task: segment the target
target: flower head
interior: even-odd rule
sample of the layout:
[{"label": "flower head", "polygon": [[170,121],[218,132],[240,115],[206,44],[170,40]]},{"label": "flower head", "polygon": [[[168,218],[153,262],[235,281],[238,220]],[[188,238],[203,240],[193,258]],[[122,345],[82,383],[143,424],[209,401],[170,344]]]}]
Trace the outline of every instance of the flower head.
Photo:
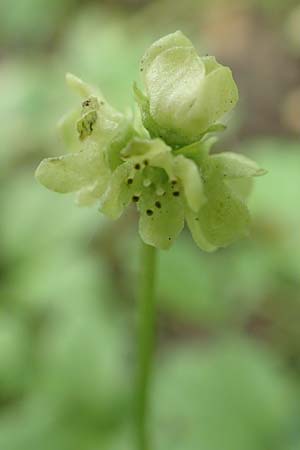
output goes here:
[{"label": "flower head", "polygon": [[139,224],[140,235],[146,243],[162,249],[169,248],[182,230],[185,220],[197,245],[205,251],[211,251],[227,245],[246,234],[250,220],[246,202],[251,186],[252,177],[261,175],[265,172],[246,157],[232,153],[210,154],[210,148],[216,139],[207,137],[209,132],[223,129],[216,121],[233,107],[238,98],[237,89],[229,69],[220,65],[211,57],[199,58],[189,40],[179,31],[162,39],[151,46],[141,62],[146,89],[145,95],[135,85],[135,95],[141,110],[144,127],[135,128],[128,118],[111,107],[99,92],[72,75],[67,74],[67,83],[81,96],[81,105],[62,120],[60,126],[64,140],[72,152],[60,157],[43,160],[36,171],[36,178],[46,187],[60,193],[76,192],[77,202],[81,205],[89,205],[99,200],[101,212],[116,220],[130,203],[136,204],[140,215]]}]

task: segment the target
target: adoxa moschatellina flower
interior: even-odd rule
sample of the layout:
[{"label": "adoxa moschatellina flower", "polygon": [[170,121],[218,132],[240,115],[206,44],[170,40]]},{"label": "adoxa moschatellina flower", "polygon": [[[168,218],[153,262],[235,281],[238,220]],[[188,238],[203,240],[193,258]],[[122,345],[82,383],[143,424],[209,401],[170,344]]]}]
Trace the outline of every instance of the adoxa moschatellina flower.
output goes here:
[{"label": "adoxa moschatellina flower", "polygon": [[209,133],[222,129],[223,125],[216,122],[233,108],[238,98],[238,91],[229,68],[222,66],[212,57],[200,58],[189,40],[180,31],[163,38],[152,45],[143,58],[141,67],[146,90],[144,95],[135,85],[135,97],[139,105],[143,125],[135,127],[132,121],[112,108],[104,99],[101,94],[72,75],[67,75],[67,82],[82,98],[82,104],[62,121],[61,127],[64,138],[71,151],[67,155],[42,161],[36,172],[37,179],[49,189],[63,193],[76,192],[79,205],[89,205],[99,200],[101,212],[116,220],[130,203],[136,203],[140,215],[139,231],[144,242],[162,249],[169,248],[181,231],[186,222],[197,245],[205,251],[211,251],[229,244],[247,233],[250,219],[246,201],[251,188],[252,177],[265,173],[254,162],[244,156],[228,152],[210,155],[210,149],[216,138],[209,137]]}]

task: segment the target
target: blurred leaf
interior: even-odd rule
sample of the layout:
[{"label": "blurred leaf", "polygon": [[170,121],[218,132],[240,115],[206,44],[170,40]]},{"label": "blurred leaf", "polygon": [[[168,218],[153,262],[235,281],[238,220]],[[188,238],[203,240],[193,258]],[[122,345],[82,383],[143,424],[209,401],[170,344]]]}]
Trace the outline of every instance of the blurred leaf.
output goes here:
[{"label": "blurred leaf", "polygon": [[185,349],[174,351],[166,358],[157,374],[154,407],[156,438],[154,448],[165,450],[173,449],[234,450],[260,450],[280,448],[284,438],[290,403],[288,380],[281,375],[270,355],[249,342],[226,339],[210,346],[204,350],[199,348]]}]

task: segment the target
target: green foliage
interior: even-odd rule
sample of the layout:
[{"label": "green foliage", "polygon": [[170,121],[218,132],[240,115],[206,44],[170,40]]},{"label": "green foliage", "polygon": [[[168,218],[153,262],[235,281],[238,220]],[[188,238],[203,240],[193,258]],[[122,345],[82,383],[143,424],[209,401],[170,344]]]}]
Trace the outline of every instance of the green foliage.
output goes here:
[{"label": "green foliage", "polygon": [[222,343],[200,348],[183,349],[171,352],[158,372],[154,400],[154,429],[156,433],[155,449],[183,449],[228,450],[246,450],[272,448],[283,448],[289,411],[290,399],[289,389],[281,377],[280,372],[272,358],[254,343],[226,337]]}]

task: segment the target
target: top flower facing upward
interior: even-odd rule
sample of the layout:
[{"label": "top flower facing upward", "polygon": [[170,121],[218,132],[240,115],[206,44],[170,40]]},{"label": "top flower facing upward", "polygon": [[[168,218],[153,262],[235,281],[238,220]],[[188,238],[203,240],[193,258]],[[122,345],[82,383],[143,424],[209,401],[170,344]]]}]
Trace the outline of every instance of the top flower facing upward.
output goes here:
[{"label": "top flower facing upward", "polygon": [[213,57],[199,58],[189,40],[180,31],[160,39],[149,48],[142,61],[142,69],[146,90],[145,95],[135,86],[135,96],[140,108],[143,125],[136,129],[127,117],[113,109],[104,99],[101,94],[72,75],[67,74],[67,82],[82,98],[81,106],[66,116],[61,123],[62,135],[71,152],[64,156],[43,160],[36,171],[36,177],[45,186],[54,191],[63,193],[76,192],[79,205],[89,205],[100,199],[100,211],[115,220],[131,202],[136,203],[140,214],[139,229],[142,239],[147,243],[162,249],[168,249],[181,231],[186,220],[195,241],[202,250],[211,251],[229,244],[247,233],[249,217],[246,201],[251,188],[251,177],[261,175],[265,172],[246,157],[228,152],[210,156],[209,150],[216,139],[209,137],[209,133],[224,128],[215,122],[233,108],[239,96],[229,68],[219,65]]},{"label": "top flower facing upward", "polygon": [[219,119],[226,113],[233,109],[238,99],[238,91],[230,69],[219,64],[214,57],[199,57],[191,42],[180,32],[176,32],[161,39],[152,45],[143,57],[140,70],[142,71],[147,96],[143,96],[136,88],[136,95],[142,111],[144,124],[149,131],[151,136],[159,136],[172,145],[183,145],[198,141],[209,129]]}]

